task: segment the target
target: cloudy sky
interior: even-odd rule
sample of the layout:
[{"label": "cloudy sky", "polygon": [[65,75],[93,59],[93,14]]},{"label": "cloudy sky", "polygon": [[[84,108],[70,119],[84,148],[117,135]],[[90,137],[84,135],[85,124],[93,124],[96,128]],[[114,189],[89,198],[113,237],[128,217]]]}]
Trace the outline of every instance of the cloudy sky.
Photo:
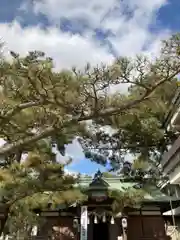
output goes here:
[{"label": "cloudy sky", "polygon": [[[87,62],[94,64],[101,62],[110,63],[115,56],[126,55],[130,56],[142,52],[152,55],[157,54],[159,48],[160,40],[175,32],[179,31],[180,14],[179,16],[180,0],[105,0],[15,0],[0,0],[0,37],[5,43],[4,51],[13,50],[24,55],[29,50],[41,50],[45,52],[54,59],[58,68],[69,68],[75,65],[81,67]],[[71,167],[72,170],[91,173],[98,167],[89,163],[84,159],[79,146],[75,143],[68,147],[68,152],[77,160]]]}]

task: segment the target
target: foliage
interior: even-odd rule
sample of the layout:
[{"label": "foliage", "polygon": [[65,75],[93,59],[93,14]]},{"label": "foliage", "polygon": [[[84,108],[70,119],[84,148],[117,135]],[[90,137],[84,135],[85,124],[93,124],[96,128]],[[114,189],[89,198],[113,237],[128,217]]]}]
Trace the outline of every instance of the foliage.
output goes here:
[{"label": "foliage", "polygon": [[16,239],[21,236],[24,240],[30,233],[34,224],[39,225],[41,222],[39,218],[36,214],[35,209],[45,209],[54,208],[60,205],[68,206],[73,203],[78,201],[80,202],[84,200],[85,196],[81,193],[80,189],[75,187],[75,184],[79,178],[65,174],[63,165],[48,158],[48,154],[43,152],[43,147],[40,152],[29,152],[25,160],[20,163],[16,162],[6,165],[0,169],[0,190],[1,201],[9,208],[9,215],[4,232],[10,232],[12,236]]},{"label": "foliage", "polygon": [[122,175],[124,180],[129,181],[135,181],[139,184],[139,188],[143,188],[147,183],[153,185],[157,185],[161,182],[159,181],[166,181],[168,180],[168,176],[164,176],[162,171],[161,168],[154,165],[154,161],[153,163],[149,161],[136,158],[132,163],[128,162],[124,162],[122,169],[120,170],[120,174]]},{"label": "foliage", "polygon": [[[40,51],[30,52],[25,58],[11,51],[12,62],[2,58],[0,62],[0,137],[7,142],[0,149],[1,164],[0,173],[0,183],[2,200],[7,204],[12,218],[8,218],[8,229],[14,233],[19,229],[19,234],[24,233],[24,229],[28,231],[37,220],[37,216],[33,214],[32,209],[61,203],[68,204],[77,200],[83,201],[84,197],[74,186],[77,179],[64,173],[64,165],[56,162],[56,157],[51,148],[55,145],[61,154],[65,155],[65,146],[78,136],[87,156],[91,159],[105,165],[108,158],[113,169],[120,169],[123,154],[130,152],[142,160],[159,160],[160,154],[174,137],[173,133],[164,131],[162,124],[165,118],[165,113],[170,104],[176,88],[177,81],[176,77],[180,72],[180,64],[179,60],[180,52],[179,40],[180,36],[176,35],[163,43],[160,56],[152,61],[140,55],[133,59],[121,57],[108,66],[103,65],[92,67],[88,64],[85,69],[80,71],[76,69],[59,71],[54,69],[53,60]],[[116,91],[110,92],[111,88],[121,90],[121,84],[128,84],[129,88],[125,94]],[[132,195],[124,195],[126,201],[120,205],[129,204],[137,198]],[[107,133],[104,129],[107,125],[111,127],[111,131]],[[141,171],[135,169],[136,177],[139,173],[142,179]],[[22,161],[22,155],[27,154],[26,160]],[[139,190],[135,193],[139,199]],[[119,195],[116,203],[119,206]]]},{"label": "foliage", "polygon": [[[168,41],[164,41],[162,47],[160,56],[151,63],[147,58],[138,56],[135,63],[134,76],[131,77],[136,84],[132,84],[129,88],[128,97],[135,99],[143,93],[142,86],[146,88],[155,84],[161,79],[166,78],[166,80],[154,90],[146,100],[134,106],[130,109],[126,109],[119,114],[100,119],[99,121],[93,122],[93,127],[94,131],[89,131],[85,138],[79,138],[87,157],[93,161],[95,160],[99,163],[106,165],[108,159],[113,171],[121,168],[124,160],[124,156],[128,153],[132,155],[132,159],[137,157],[144,161],[148,161],[157,166],[159,164],[162,154],[166,149],[168,145],[172,143],[177,137],[173,131],[165,129],[164,124],[166,119],[167,111],[170,107],[172,103],[172,100],[178,87],[176,69],[178,73],[180,69],[180,56],[179,52],[180,44],[180,35],[176,35],[171,37]],[[127,60],[123,62],[124,68],[129,67],[129,61]],[[117,62],[117,70],[119,66],[119,62]],[[120,103],[118,99],[116,103]],[[110,130],[106,127],[109,126]]]},{"label": "foliage", "polygon": [[[119,149],[118,143],[120,142],[120,148],[132,150],[138,148],[133,144],[136,142],[139,149],[142,143],[146,146],[159,145],[163,138],[163,134],[159,126],[162,120],[162,114],[159,113],[160,104],[165,109],[168,103],[156,100],[160,98],[155,94],[159,91],[160,87],[168,86],[172,85],[175,77],[180,72],[179,61],[179,36],[174,36],[168,41],[164,42],[160,56],[153,61],[142,56],[138,56],[134,59],[121,57],[111,64],[107,66],[101,65],[96,67],[86,66],[85,69],[80,71],[74,68],[70,71],[65,70],[55,71],[53,67],[53,61],[43,53],[38,51],[30,52],[26,57],[22,57],[15,53],[11,52],[13,58],[11,62],[2,59],[0,66],[0,83],[1,87],[0,98],[0,127],[1,137],[8,143],[0,148],[0,152],[1,156],[17,155],[34,147],[39,140],[50,136],[54,143],[56,143],[60,152],[64,153],[64,145],[70,143],[75,136],[85,136],[87,124],[85,122],[89,120],[93,120],[93,124],[98,130],[100,126],[109,125],[117,130],[116,134],[110,139],[117,144],[114,146]],[[120,84],[127,83],[130,85],[128,93],[124,94],[117,92],[109,94],[109,88],[122,89]],[[96,138],[100,138],[103,141],[107,141],[106,136],[103,136],[104,133],[98,132]],[[153,110],[155,101],[158,110]],[[151,134],[157,130],[157,134]],[[166,97],[166,93],[161,98]]]},{"label": "foliage", "polygon": [[109,192],[109,196],[113,198],[114,200],[112,205],[112,209],[114,213],[118,213],[122,211],[125,207],[135,208],[135,207],[139,206],[144,197],[145,193],[144,191],[140,189],[138,190],[132,188],[128,188],[130,189],[126,189],[124,192],[114,191],[114,190]]},{"label": "foliage", "polygon": [[4,231],[6,234],[6,229],[12,236],[17,237],[18,232],[18,236],[25,237],[21,239],[24,239],[30,236],[31,232],[33,226],[39,226],[43,223],[44,219],[39,217],[35,210],[45,210],[60,208],[61,206],[66,207],[70,206],[72,203],[84,201],[87,198],[80,191],[79,189],[75,189],[73,190],[69,190],[61,192],[62,191],[58,191],[50,192],[52,191],[41,193],[36,193],[31,196],[28,196],[18,201],[14,204],[12,206],[10,214],[7,222]]},{"label": "foliage", "polygon": [[102,174],[104,179],[105,178],[118,178],[120,177],[116,174],[115,174],[108,172],[103,172]]}]

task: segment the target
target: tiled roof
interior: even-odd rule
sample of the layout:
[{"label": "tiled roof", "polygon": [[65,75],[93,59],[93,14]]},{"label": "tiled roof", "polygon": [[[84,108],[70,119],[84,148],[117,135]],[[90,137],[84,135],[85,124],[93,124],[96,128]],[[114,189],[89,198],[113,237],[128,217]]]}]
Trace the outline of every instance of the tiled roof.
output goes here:
[{"label": "tiled roof", "polygon": [[[178,201],[179,199],[165,195],[158,187],[148,185],[146,188],[147,189],[143,189],[145,192],[144,201],[157,202],[163,202]],[[107,184],[106,188],[109,190],[115,190],[123,192],[128,191],[126,190],[136,188],[134,187],[138,184],[135,182],[125,182],[120,180],[122,179],[114,178],[103,178],[102,180]],[[89,189],[93,190],[102,189],[106,187],[104,186],[94,184],[93,186],[90,186],[91,182],[92,184],[92,179],[90,178],[82,178],[77,186],[79,186],[84,189]]]}]

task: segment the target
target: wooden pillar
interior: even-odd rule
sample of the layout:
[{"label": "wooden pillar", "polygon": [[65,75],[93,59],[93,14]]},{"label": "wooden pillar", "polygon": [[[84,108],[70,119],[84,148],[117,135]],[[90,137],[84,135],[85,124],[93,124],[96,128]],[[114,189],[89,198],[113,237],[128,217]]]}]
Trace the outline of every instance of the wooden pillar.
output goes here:
[{"label": "wooden pillar", "polygon": [[142,236],[144,236],[144,221],[142,213],[142,209],[140,207],[140,216],[141,226]]},{"label": "wooden pillar", "polygon": [[8,219],[9,209],[7,205],[5,204],[0,204],[0,236],[2,234],[7,220]]},{"label": "wooden pillar", "polygon": [[88,225],[88,240],[93,240],[93,221],[92,219]]},{"label": "wooden pillar", "polygon": [[49,225],[51,225],[49,221],[48,222],[48,218],[44,218],[43,221],[38,228],[37,237],[42,237],[47,238],[50,233],[51,228],[53,227]]},{"label": "wooden pillar", "polygon": [[109,223],[108,225],[109,231],[109,240],[112,240],[116,239],[117,240],[118,234],[118,225],[116,221],[116,219],[114,224]]}]

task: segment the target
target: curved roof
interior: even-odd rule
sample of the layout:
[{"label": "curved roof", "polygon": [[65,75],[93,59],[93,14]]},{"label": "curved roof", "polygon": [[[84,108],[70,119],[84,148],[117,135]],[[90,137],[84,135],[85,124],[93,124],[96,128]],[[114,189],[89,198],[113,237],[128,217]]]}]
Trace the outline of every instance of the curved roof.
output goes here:
[{"label": "curved roof", "polygon": [[[78,184],[76,185],[85,190],[99,190],[103,189],[120,191],[121,192],[125,192],[131,189],[133,189],[135,190],[138,183],[136,182],[130,182],[122,181],[122,179],[120,178],[114,177],[116,178],[102,178],[104,177],[96,179],[88,178],[81,178]],[[161,191],[161,189],[155,186],[149,185],[145,185],[147,186],[143,189],[145,192],[144,201],[147,202],[162,202],[166,203],[172,201],[180,201],[180,199],[173,197],[168,196]]]}]

